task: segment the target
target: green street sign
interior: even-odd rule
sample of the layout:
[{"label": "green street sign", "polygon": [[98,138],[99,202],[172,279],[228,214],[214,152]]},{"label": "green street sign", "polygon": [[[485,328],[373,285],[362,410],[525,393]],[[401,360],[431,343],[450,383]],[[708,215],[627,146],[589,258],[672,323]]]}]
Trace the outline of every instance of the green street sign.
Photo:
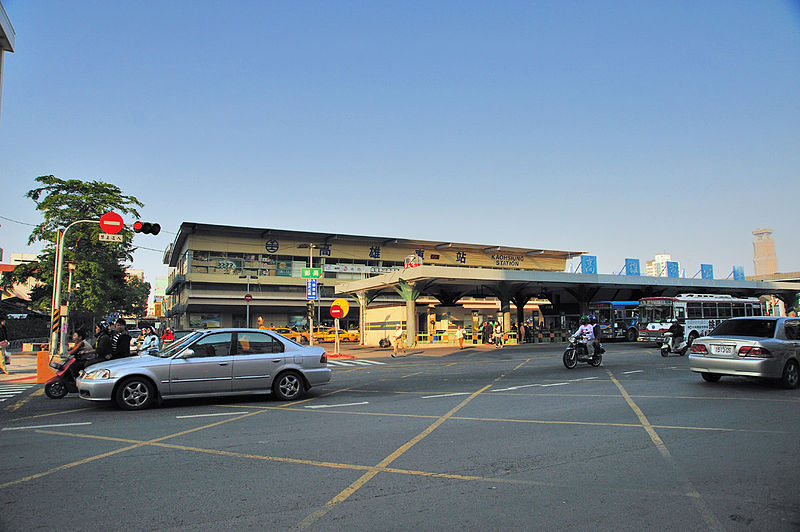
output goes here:
[{"label": "green street sign", "polygon": [[318,279],[322,277],[322,268],[302,268],[302,278],[307,279]]}]

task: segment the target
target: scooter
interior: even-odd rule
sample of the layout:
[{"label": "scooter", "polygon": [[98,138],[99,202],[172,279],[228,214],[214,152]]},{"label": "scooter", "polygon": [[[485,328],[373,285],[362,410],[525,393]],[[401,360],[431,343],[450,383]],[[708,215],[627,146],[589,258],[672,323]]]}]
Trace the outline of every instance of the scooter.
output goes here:
[{"label": "scooter", "polygon": [[77,393],[76,377],[80,370],[85,366],[85,359],[79,359],[74,356],[71,356],[62,363],[51,361],[49,365],[57,370],[57,374],[45,383],[44,391],[47,396],[52,399],[60,399],[64,397],[69,393]]},{"label": "scooter", "polygon": [[690,346],[688,342],[683,337],[678,343],[677,347],[674,347],[673,337],[673,333],[669,332],[666,332],[664,342],[660,349],[661,355],[666,358],[671,353],[677,354],[681,356],[685,355],[686,352]]},{"label": "scooter", "polygon": [[605,350],[600,347],[598,354],[589,354],[589,346],[583,337],[574,337],[570,337],[570,342],[563,355],[563,363],[567,369],[571,369],[575,368],[578,362],[585,362],[595,367],[601,366],[602,360],[602,353]]}]

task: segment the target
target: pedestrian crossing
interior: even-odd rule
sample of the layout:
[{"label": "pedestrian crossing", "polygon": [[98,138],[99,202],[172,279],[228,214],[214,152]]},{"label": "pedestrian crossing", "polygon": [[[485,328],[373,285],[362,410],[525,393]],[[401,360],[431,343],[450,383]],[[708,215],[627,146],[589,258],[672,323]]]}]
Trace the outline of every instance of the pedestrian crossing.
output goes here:
[{"label": "pedestrian crossing", "polygon": [[36,386],[36,384],[0,384],[0,402],[5,401],[30,389],[31,388]]},{"label": "pedestrian crossing", "polygon": [[332,360],[328,359],[327,364],[330,366],[346,367],[363,366],[380,365],[384,365],[387,363],[378,361],[357,359],[336,360]]}]

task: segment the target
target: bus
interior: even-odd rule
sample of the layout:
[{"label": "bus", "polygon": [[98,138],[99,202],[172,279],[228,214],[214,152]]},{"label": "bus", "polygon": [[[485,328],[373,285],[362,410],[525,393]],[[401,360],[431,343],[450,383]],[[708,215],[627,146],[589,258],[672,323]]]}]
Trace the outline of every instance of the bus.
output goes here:
[{"label": "bus", "polygon": [[639,301],[638,318],[638,341],[661,343],[673,320],[677,319],[684,327],[684,333],[690,345],[697,337],[706,335],[721,322],[729,318],[747,316],[762,316],[761,302],[757,297],[737,298],[730,295],[690,294],[681,294],[675,297],[652,297],[644,298]]},{"label": "bus", "polygon": [[589,313],[595,315],[602,331],[604,339],[624,339],[628,341],[636,341],[638,335],[637,326],[637,321],[639,301],[600,301],[589,303]]}]

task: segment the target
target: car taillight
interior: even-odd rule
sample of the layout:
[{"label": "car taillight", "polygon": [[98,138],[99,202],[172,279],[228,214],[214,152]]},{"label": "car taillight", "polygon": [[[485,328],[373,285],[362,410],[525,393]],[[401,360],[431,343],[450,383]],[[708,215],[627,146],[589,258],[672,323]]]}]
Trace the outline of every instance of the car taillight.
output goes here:
[{"label": "car taillight", "polygon": [[691,353],[696,354],[707,354],[708,352],[706,346],[702,344],[693,344],[691,347]]},{"label": "car taillight", "polygon": [[326,364],[328,360],[327,357],[327,355],[324,351],[320,359],[320,363],[322,364]]},{"label": "car taillight", "polygon": [[743,346],[739,349],[738,356],[743,357],[770,358],[771,356],[770,352],[766,349],[762,347]]}]

